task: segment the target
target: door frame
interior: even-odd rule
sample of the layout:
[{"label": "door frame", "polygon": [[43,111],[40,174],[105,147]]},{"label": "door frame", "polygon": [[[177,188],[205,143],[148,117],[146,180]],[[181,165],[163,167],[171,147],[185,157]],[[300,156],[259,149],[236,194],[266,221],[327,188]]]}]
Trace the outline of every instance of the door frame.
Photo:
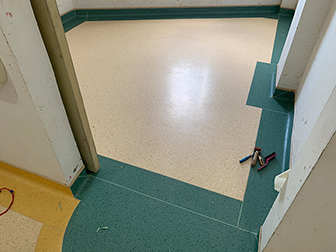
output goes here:
[{"label": "door frame", "polygon": [[59,90],[67,115],[70,125],[83,161],[87,170],[95,173],[99,170],[100,166],[96,149],[83,101],[71,56],[57,5],[55,0],[30,0],[39,29],[53,68]]}]

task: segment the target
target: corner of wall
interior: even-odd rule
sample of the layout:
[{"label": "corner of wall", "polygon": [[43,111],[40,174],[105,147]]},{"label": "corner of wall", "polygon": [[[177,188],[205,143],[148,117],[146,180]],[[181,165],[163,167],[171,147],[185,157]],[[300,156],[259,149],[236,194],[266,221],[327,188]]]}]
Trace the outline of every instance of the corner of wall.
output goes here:
[{"label": "corner of wall", "polygon": [[60,15],[63,15],[69,12],[75,8],[73,1],[74,0],[56,0],[57,6],[59,10]]},{"label": "corner of wall", "polygon": [[294,11],[297,5],[299,0],[282,0],[281,3],[281,8],[292,9],[294,9]]}]

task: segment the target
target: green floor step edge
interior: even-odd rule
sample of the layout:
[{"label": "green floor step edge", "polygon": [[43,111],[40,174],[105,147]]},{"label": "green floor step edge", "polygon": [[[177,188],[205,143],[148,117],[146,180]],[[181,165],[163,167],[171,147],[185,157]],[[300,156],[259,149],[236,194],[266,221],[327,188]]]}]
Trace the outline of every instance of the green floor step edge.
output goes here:
[{"label": "green floor step edge", "polygon": [[97,21],[120,20],[139,20],[162,19],[183,19],[206,18],[246,18],[251,17],[255,18],[258,17],[276,19],[278,19],[280,15],[284,20],[289,18],[295,12],[292,10],[282,9],[278,6],[246,6],[242,7],[197,7],[175,8],[140,8],[130,9],[132,8],[124,9],[79,9],[73,10],[61,17],[65,32],[69,31],[78,25],[86,21]]}]

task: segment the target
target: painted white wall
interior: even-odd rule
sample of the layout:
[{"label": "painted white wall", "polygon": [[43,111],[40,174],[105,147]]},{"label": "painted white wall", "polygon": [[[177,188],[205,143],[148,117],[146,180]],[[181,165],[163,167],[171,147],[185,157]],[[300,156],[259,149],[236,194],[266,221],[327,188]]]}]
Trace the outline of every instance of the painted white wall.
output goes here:
[{"label": "painted white wall", "polygon": [[56,0],[57,5],[60,13],[62,15],[74,9],[74,5],[72,0]]},{"label": "painted white wall", "polygon": [[298,158],[292,168],[287,181],[275,201],[263,225],[261,239],[261,249],[264,249],[266,245],[273,235],[298,193],[302,185],[306,180],[312,169],[315,165],[319,157],[323,151],[331,137],[336,132],[336,119],[335,115],[336,99],[336,88],[334,88],[319,117],[304,146]]},{"label": "painted white wall", "polygon": [[290,28],[288,32],[286,40],[277,66],[277,73],[276,84],[277,88],[283,88],[283,86],[279,85],[279,81],[281,74],[283,74],[284,65],[286,61],[293,42],[294,37],[296,34],[297,29],[299,24],[306,1],[307,0],[299,0],[296,9]]},{"label": "painted white wall", "polygon": [[335,60],[336,54],[336,1],[334,1],[320,33],[310,57],[296,95],[295,113],[292,140],[292,168],[286,184],[278,196],[273,206],[266,219],[262,229],[261,248],[265,247],[297,195],[327,144],[336,130],[336,118],[335,114],[336,102],[336,64]]},{"label": "painted white wall", "polygon": [[0,85],[0,161],[4,162],[31,172],[65,185],[69,185],[83,164],[67,119],[50,62],[37,26],[29,1],[25,0],[16,1],[2,0],[2,7],[0,11],[0,56],[8,74],[8,81]]},{"label": "painted white wall", "polygon": [[282,0],[281,3],[280,7],[282,8],[291,9],[295,9],[297,4],[298,4],[298,0]]},{"label": "painted white wall", "polygon": [[310,252],[323,251],[335,251],[336,245],[335,235],[336,217],[336,198],[334,193],[336,190],[336,182],[335,184],[336,171],[335,167],[336,161],[336,136],[335,134],[329,143],[306,181],[302,187],[282,221],[264,251],[269,252],[298,251]]},{"label": "painted white wall", "polygon": [[205,6],[247,6],[270,5],[280,5],[281,0],[187,0],[189,1],[183,0],[129,0],[73,0],[75,8],[83,9],[96,8],[120,8],[155,7],[182,7]]},{"label": "painted white wall", "polygon": [[299,84],[297,89],[295,110],[294,124],[292,142],[292,162],[294,165],[301,151],[320,115],[330,95],[336,84],[336,66],[335,62],[336,56],[336,45],[335,41],[336,35],[336,17],[335,13],[336,9],[336,1],[335,1],[330,9],[329,14],[320,33],[308,62],[307,67],[310,71],[305,71]]},{"label": "painted white wall", "polygon": [[299,1],[282,53],[278,64],[277,77],[277,88],[289,90],[297,90],[298,85],[303,74],[308,60],[313,49],[317,38],[323,25],[332,4],[334,0],[325,0],[313,1],[299,0]]}]

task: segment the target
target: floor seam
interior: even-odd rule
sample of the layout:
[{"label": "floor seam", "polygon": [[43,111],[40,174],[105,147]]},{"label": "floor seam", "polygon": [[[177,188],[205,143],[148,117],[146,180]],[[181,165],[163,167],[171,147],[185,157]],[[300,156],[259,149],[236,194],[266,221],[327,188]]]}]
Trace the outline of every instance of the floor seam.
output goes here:
[{"label": "floor seam", "polygon": [[88,174],[84,175],[81,175],[77,177],[79,178],[88,177],[90,175]]},{"label": "floor seam", "polygon": [[51,228],[60,232],[64,234],[66,232],[59,229],[49,225],[41,222],[42,224]]},{"label": "floor seam", "polygon": [[[41,220],[38,220],[32,217],[17,211],[12,209],[9,209],[9,212],[13,212],[20,215],[32,220],[39,223],[43,226],[44,225],[54,229],[60,232],[65,233],[65,231],[63,231],[50,225],[40,221]],[[0,206],[1,206],[5,208],[6,208],[5,206],[1,205]]]},{"label": "floor seam", "polygon": [[240,220],[243,207],[244,201],[243,199],[241,206],[239,214],[237,223],[237,227],[239,227]]},{"label": "floor seam", "polygon": [[278,113],[287,115],[291,112],[282,112],[270,109],[266,108],[261,108],[267,111]]},{"label": "floor seam", "polygon": [[263,110],[264,110],[268,111],[282,114],[286,114],[287,115],[291,113],[289,112],[283,112],[279,111],[266,108],[250,104],[245,104],[248,106],[259,108]]},{"label": "floor seam", "polygon": [[124,189],[130,191],[144,196],[155,200],[163,203],[180,209],[186,211],[200,216],[217,222],[223,224],[237,229],[254,235],[258,235],[256,233],[239,227],[228,223],[211,217],[194,211],[188,209],[174,204],[157,198],[138,191],[131,189],[126,187],[107,180],[103,179],[91,175],[89,175],[95,179],[97,179],[113,185]]},{"label": "floor seam", "polygon": [[283,95],[283,94],[291,92],[289,91],[283,91],[283,92],[277,95],[271,97],[273,98],[273,99]]}]

